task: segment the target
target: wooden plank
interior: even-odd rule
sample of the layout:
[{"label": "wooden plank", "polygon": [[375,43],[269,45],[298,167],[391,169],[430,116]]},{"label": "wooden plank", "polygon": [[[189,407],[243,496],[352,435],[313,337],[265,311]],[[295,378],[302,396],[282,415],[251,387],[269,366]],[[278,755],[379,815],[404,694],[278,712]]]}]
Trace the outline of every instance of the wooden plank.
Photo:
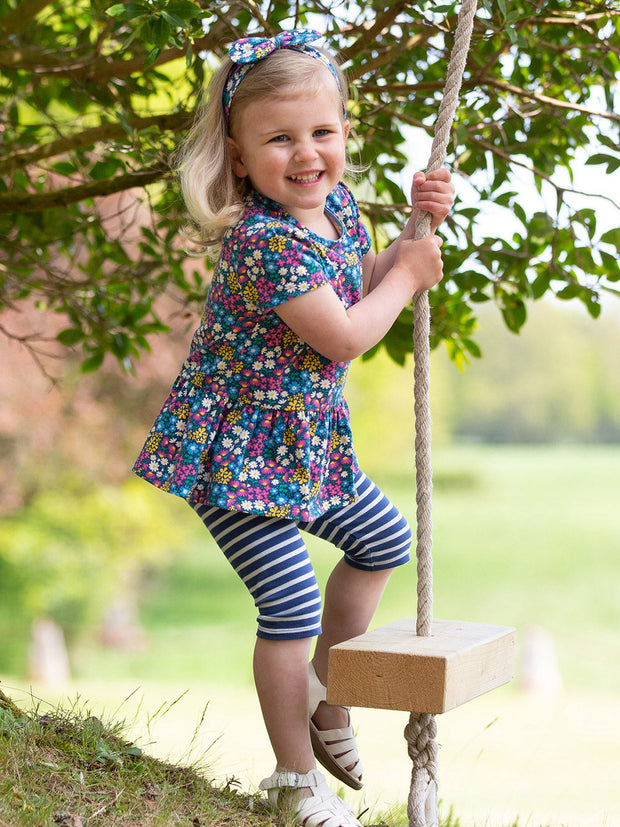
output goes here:
[{"label": "wooden plank", "polygon": [[431,636],[423,637],[416,636],[416,618],[405,618],[332,647],[329,655],[328,702],[344,705],[421,712],[442,713],[512,680],[516,631],[511,627],[447,620],[433,620]]}]

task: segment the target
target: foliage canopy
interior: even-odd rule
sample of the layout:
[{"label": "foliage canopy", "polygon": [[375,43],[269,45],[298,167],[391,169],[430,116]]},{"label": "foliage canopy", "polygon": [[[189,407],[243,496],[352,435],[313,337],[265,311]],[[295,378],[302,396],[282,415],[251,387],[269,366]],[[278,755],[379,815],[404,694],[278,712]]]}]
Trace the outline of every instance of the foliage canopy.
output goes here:
[{"label": "foliage canopy", "polygon": [[[185,219],[177,185],[168,167],[168,155],[188,124],[205,77],[233,39],[304,24],[321,29],[344,60],[355,93],[350,111],[360,155],[369,172],[357,191],[366,217],[380,245],[395,234],[408,209],[400,173],[409,160],[409,146],[423,147],[432,129],[442,91],[458,4],[373,0],[360,6],[333,0],[144,0],[140,2],[24,0],[0,0],[0,107],[2,123],[0,203],[0,300],[4,310],[34,300],[47,321],[60,314],[51,331],[63,345],[81,347],[84,370],[95,370],[110,352],[127,368],[148,344],[147,337],[166,329],[158,300],[165,292],[193,311],[205,299],[206,269],[188,257],[178,231]],[[577,157],[613,175],[620,165],[620,119],[613,101],[620,74],[620,9],[617,2],[569,2],[565,0],[481,0],[448,163],[459,179],[459,198],[445,232],[446,280],[433,292],[433,344],[444,341],[456,362],[479,353],[473,338],[476,304],[495,301],[509,329],[517,332],[526,320],[526,302],[550,294],[582,302],[593,316],[599,315],[603,291],[618,292],[620,240],[617,204],[604,200],[607,220],[602,232],[594,206],[577,206],[570,169]],[[411,312],[405,311],[384,342],[391,356],[400,362],[411,348]],[[36,333],[15,329],[13,321],[2,329],[37,352]],[[496,238],[486,226],[490,209],[498,216],[503,235]],[[531,183],[532,197],[525,198],[517,176]],[[414,165],[422,168],[427,160],[421,153]]]}]

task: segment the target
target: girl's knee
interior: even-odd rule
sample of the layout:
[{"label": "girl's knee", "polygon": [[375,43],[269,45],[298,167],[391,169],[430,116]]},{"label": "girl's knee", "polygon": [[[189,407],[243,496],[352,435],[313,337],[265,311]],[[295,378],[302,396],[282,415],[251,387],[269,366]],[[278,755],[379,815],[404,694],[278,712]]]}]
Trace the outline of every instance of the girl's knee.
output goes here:
[{"label": "girl's knee", "polygon": [[268,600],[263,601],[256,599],[255,604],[259,610],[257,636],[274,640],[288,640],[307,637],[314,637],[321,633],[321,618],[322,604],[320,591],[314,576],[311,583],[306,583],[304,588],[293,592],[290,587],[285,585],[280,591],[271,592]]}]

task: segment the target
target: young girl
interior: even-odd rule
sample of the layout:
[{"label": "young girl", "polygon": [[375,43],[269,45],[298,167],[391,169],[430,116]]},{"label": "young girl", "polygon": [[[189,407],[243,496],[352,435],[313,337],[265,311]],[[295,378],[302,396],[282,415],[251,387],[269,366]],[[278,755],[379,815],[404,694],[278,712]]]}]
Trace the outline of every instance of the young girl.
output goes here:
[{"label": "young girl", "polygon": [[[412,240],[416,211],[430,211],[435,229],[446,216],[454,198],[448,171],[414,175],[413,214],[397,241],[375,256],[352,194],[341,180],[346,168],[346,83],[333,57],[311,45],[320,35],[299,29],[269,39],[247,38],[236,42],[210,84],[210,94],[180,152],[178,166],[186,204],[206,243],[221,243],[220,255],[200,325],[194,336],[189,354],[134,467],[136,473],[160,488],[188,500],[252,594],[259,613],[253,672],[263,716],[277,762],[274,774],[260,783],[274,806],[292,808],[296,822],[305,827],[346,827],[360,824],[346,804],[328,787],[314,759],[354,789],[360,789],[362,771],[348,710],[325,703],[328,647],[366,631],[392,570],[408,560],[412,534],[402,515],[360,470],[353,448],[347,407],[342,395],[349,362],[380,341],[415,292],[433,287],[443,277],[439,239]],[[327,539],[344,553],[328,580],[323,608],[312,566],[299,529]],[[318,636],[312,662],[308,667],[311,639]]]}]

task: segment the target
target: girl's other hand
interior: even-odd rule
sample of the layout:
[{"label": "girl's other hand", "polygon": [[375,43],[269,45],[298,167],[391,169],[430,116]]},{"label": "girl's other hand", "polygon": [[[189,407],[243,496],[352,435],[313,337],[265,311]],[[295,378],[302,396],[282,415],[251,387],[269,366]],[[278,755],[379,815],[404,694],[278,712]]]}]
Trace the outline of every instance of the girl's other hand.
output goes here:
[{"label": "girl's other hand", "polygon": [[445,167],[430,173],[418,172],[414,174],[411,195],[412,205],[415,211],[428,211],[431,215],[431,230],[434,231],[445,219],[449,213],[454,201],[455,190],[451,180],[451,174]]},{"label": "girl's other hand", "polygon": [[443,263],[441,252],[442,239],[434,234],[418,240],[406,239],[401,240],[394,265],[394,269],[404,273],[410,284],[411,295],[417,292],[430,289],[438,283],[443,277]]}]

